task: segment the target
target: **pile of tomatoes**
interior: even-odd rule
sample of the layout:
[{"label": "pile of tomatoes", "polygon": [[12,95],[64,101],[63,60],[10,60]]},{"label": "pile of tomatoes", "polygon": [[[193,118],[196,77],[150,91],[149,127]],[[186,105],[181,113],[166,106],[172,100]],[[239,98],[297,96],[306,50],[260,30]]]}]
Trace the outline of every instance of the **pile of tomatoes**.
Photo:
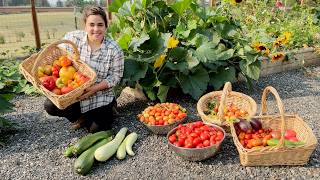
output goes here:
[{"label": "pile of tomatoes", "polygon": [[[248,112],[239,108],[233,103],[229,103],[229,104],[225,106],[224,110],[224,114],[223,118],[227,121],[232,122],[239,118],[242,118],[247,116],[248,114]],[[211,118],[216,118],[218,113],[219,107],[219,98],[217,98],[208,103],[209,116],[213,117]]]},{"label": "pile of tomatoes", "polygon": [[272,130],[273,129],[264,129],[262,128],[258,130],[251,129],[245,132],[243,131],[238,132],[238,137],[240,142],[245,148],[250,149],[254,147],[262,147],[267,146],[267,141],[273,138],[274,131],[273,133]]},{"label": "pile of tomatoes", "polygon": [[138,119],[142,122],[149,125],[167,125],[172,124],[183,119],[187,116],[186,111],[186,109],[175,103],[170,103],[166,102],[168,103],[157,103],[157,104],[153,106],[149,106],[140,114],[138,114]]},{"label": "pile of tomatoes", "polygon": [[211,146],[218,143],[223,140],[224,136],[224,132],[216,127],[205,124],[201,121],[196,121],[198,122],[189,123],[182,125],[183,124],[178,125],[175,132],[168,137],[169,142],[175,145],[175,146],[187,148],[202,148],[206,147]]}]

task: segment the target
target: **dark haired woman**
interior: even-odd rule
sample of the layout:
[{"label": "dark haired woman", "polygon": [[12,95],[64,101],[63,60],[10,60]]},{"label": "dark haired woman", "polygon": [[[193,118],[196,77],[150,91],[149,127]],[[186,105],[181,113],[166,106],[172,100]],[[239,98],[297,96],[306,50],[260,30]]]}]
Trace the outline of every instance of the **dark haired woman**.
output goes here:
[{"label": "dark haired woman", "polygon": [[84,8],[83,14],[85,27],[84,30],[79,30],[67,33],[64,38],[70,40],[76,44],[80,53],[80,59],[94,69],[97,74],[97,80],[95,84],[85,90],[85,92],[79,97],[80,101],[70,106],[63,110],[58,109],[50,100],[47,100],[44,105],[48,114],[55,116],[66,117],[70,122],[74,122],[73,127],[75,129],[82,127],[86,127],[90,133],[102,130],[111,129],[111,125],[113,121],[113,117],[112,108],[115,102],[115,96],[112,88],[119,83],[123,75],[124,63],[124,58],[123,53],[119,46],[113,40],[105,38],[105,34],[107,27],[107,17],[104,9],[98,6],[92,5]]}]

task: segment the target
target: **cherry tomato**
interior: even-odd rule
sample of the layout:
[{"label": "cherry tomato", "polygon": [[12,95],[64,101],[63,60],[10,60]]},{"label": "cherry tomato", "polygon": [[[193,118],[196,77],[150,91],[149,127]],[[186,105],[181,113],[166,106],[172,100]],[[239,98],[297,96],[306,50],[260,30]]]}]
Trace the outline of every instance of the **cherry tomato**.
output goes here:
[{"label": "cherry tomato", "polygon": [[175,134],[171,134],[173,135],[169,136],[169,140],[172,144],[173,143],[178,140],[177,139],[177,138]]}]

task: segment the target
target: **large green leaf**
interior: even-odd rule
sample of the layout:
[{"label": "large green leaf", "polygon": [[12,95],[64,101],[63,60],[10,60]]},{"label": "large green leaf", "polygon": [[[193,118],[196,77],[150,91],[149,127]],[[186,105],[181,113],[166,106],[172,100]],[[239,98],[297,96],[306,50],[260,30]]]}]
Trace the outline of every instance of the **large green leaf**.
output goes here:
[{"label": "large green leaf", "polygon": [[128,1],[126,2],[124,2],[121,8],[118,9],[118,13],[123,16],[134,16],[135,14],[135,10],[136,6],[130,3],[132,2]]},{"label": "large green leaf", "polygon": [[132,50],[133,48],[134,53],[135,52],[140,50],[137,48],[141,47],[139,46],[148,40],[150,39],[149,35],[144,33],[139,36],[141,37],[136,37],[132,38],[132,40],[129,46]]},{"label": "large green leaf", "polygon": [[223,67],[219,68],[217,72],[215,73],[210,73],[210,78],[209,85],[213,86],[216,90],[220,89],[225,83],[226,82],[234,82],[236,79],[236,71],[234,67],[231,66],[226,68]]},{"label": "large green leaf", "polygon": [[133,81],[135,82],[142,78],[144,78],[146,74],[148,68],[148,64],[146,63],[141,62],[137,61],[134,59],[125,59],[124,64],[124,71],[123,80],[124,82]]},{"label": "large green leaf", "polygon": [[194,55],[195,51],[191,49],[189,49],[187,55],[186,60],[188,64],[188,69],[191,69],[195,67],[200,63],[196,56]]},{"label": "large green leaf", "polygon": [[179,78],[180,82],[180,86],[181,86],[184,93],[186,94],[190,94],[194,99],[198,99],[205,91],[207,88],[207,87],[209,80],[209,76],[206,70],[202,66],[198,66],[193,70],[195,71],[190,72],[188,75],[180,74]]},{"label": "large green leaf", "polygon": [[218,47],[217,47],[215,43],[209,42],[210,43],[205,43],[198,48],[197,47],[196,54],[200,61],[205,63],[208,62],[220,61],[230,59],[232,56],[233,58],[234,50],[232,49],[228,49],[224,51],[221,51],[222,49]]},{"label": "large green leaf", "polygon": [[171,61],[176,62],[186,61],[185,60],[185,59],[187,55],[187,50],[181,47],[177,47],[175,48],[174,48],[169,51],[169,55],[171,59]]},{"label": "large green leaf", "polygon": [[7,98],[3,96],[6,96],[4,95],[0,95],[0,113],[4,113],[11,112],[13,109],[13,104],[9,102]]},{"label": "large green leaf", "polygon": [[191,29],[188,29],[186,24],[179,22],[180,23],[176,26],[176,30],[175,28],[173,32],[175,33],[173,34],[175,34],[180,38],[188,38],[189,35],[191,31]]},{"label": "large green leaf", "polygon": [[169,86],[161,85],[160,84],[157,95],[158,99],[162,102],[165,102],[167,97],[167,93],[168,93],[170,87]]},{"label": "large green leaf", "polygon": [[181,72],[185,72],[189,69],[188,67],[188,63],[186,61],[176,62],[172,62],[168,61],[167,63],[166,61],[166,67],[167,67],[172,70],[179,70]]},{"label": "large green leaf", "polygon": [[199,48],[202,44],[207,43],[208,43],[209,39],[208,37],[202,34],[198,33],[191,39],[191,40],[186,43],[193,46],[196,46],[194,47]]},{"label": "large green leaf", "polygon": [[127,1],[130,1],[128,0],[116,0],[114,1],[110,4],[108,9],[110,13],[111,12],[118,12],[119,8],[123,6],[122,5]]},{"label": "large green leaf", "polygon": [[156,100],[156,94],[154,90],[152,89],[154,88],[147,87],[143,87],[143,89],[144,89],[146,93],[148,98],[153,101]]},{"label": "large green leaf", "polygon": [[182,15],[187,8],[189,8],[192,1],[193,0],[176,0],[174,4],[170,6],[175,12],[181,16],[182,16]]},{"label": "large green leaf", "polygon": [[252,63],[249,64],[246,60],[242,60],[241,62],[240,60],[240,68],[242,72],[250,78],[256,80],[260,79],[259,78],[260,73],[261,65],[260,61],[256,61]]},{"label": "large green leaf", "polygon": [[178,82],[176,76],[176,72],[171,70],[171,69],[165,67],[158,76],[159,81],[161,81],[163,85],[169,86],[174,88],[176,87]]},{"label": "large green leaf", "polygon": [[146,73],[144,78],[140,79],[139,83],[144,89],[148,88],[152,88],[157,85],[158,81],[159,82],[156,75],[156,71],[155,73],[153,69],[154,68],[148,67],[148,69]]},{"label": "large green leaf", "polygon": [[134,3],[136,6],[136,8],[140,10],[141,9],[146,9],[147,4],[147,0],[135,0]]},{"label": "large green leaf", "polygon": [[227,39],[235,37],[238,35],[237,28],[235,25],[226,23],[217,23],[219,24],[215,24],[217,32],[219,32],[221,36],[225,39]]},{"label": "large green leaf", "polygon": [[131,35],[127,34],[123,34],[121,37],[121,38],[118,39],[118,44],[122,49],[127,50],[128,50],[128,46],[129,48],[128,44],[130,43],[131,39]]}]

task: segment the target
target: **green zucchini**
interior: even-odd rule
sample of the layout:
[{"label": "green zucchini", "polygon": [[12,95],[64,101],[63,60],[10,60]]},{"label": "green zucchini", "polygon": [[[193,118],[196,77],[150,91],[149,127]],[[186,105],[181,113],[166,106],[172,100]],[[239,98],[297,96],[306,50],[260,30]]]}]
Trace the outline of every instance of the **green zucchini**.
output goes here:
[{"label": "green zucchini", "polygon": [[90,170],[94,162],[94,153],[96,149],[107,143],[111,141],[113,137],[111,136],[106,139],[105,139],[100,140],[97,142],[92,146],[81,154],[75,161],[74,166],[74,170],[79,174],[83,175],[87,174]]},{"label": "green zucchini", "polygon": [[124,139],[128,128],[124,127],[120,129],[120,130],[116,135],[114,139],[110,142],[100,147],[95,151],[94,155],[96,160],[102,162],[107,160],[116,153],[117,150],[121,143]]},{"label": "green zucchini", "polygon": [[117,150],[117,151],[116,155],[117,159],[121,160],[125,158],[126,156],[126,141],[128,137],[128,135],[122,142]]},{"label": "green zucchini", "polygon": [[135,154],[132,149],[133,144],[134,144],[137,139],[138,136],[137,133],[133,132],[132,133],[128,135],[126,139],[127,139],[126,142],[126,151],[130,156],[134,156]]},{"label": "green zucchini", "polygon": [[68,147],[64,152],[64,156],[67,157],[72,157],[74,155],[73,152],[74,147],[72,145]]},{"label": "green zucchini", "polygon": [[96,142],[101,139],[104,139],[109,137],[113,135],[113,131],[112,130],[108,130],[106,131],[102,131],[92,134],[88,134],[88,135],[81,138],[78,142],[73,145],[73,152],[75,155],[79,155],[87,149]]}]

